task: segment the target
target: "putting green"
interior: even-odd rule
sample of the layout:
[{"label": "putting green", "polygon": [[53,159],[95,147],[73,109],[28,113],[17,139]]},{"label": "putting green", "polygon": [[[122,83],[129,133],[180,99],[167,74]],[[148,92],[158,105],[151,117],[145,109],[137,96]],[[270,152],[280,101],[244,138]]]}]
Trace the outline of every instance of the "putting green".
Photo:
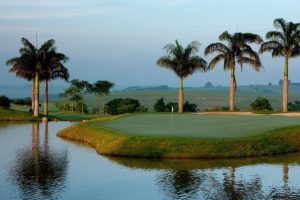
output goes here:
[{"label": "putting green", "polygon": [[[129,135],[169,137],[200,138],[236,138],[252,136],[268,132],[268,131],[284,127],[296,125],[300,125],[300,117],[276,116],[269,115],[249,116],[218,115],[205,115],[183,114],[135,114],[137,115],[132,115],[111,121],[106,121],[98,124],[98,126],[121,133],[127,134]],[[97,126],[97,124],[93,124],[93,126]]]}]

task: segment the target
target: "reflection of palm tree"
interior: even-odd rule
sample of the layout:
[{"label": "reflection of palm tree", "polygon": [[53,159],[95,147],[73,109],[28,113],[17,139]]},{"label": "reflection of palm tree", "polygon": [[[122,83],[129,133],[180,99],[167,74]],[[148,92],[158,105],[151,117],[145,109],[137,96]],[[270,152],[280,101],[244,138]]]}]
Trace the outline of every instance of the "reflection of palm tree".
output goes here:
[{"label": "reflection of palm tree", "polygon": [[32,128],[32,148],[30,149],[26,148],[21,150],[16,159],[16,166],[12,167],[11,173],[14,180],[20,188],[23,193],[22,196],[26,199],[33,199],[42,195],[45,198],[52,198],[56,191],[58,191],[62,188],[66,175],[68,162],[67,155],[67,151],[59,152],[49,151],[48,142],[48,125],[46,121],[44,124],[45,131],[44,144],[43,143],[44,148],[40,148],[39,141],[39,123],[33,123]]},{"label": "reflection of palm tree", "polygon": [[247,182],[243,180],[238,180],[237,182],[235,174],[236,173],[236,169],[234,166],[230,166],[230,171],[229,175],[226,173],[224,173],[223,187],[227,198],[230,199],[262,199],[263,197],[261,181],[258,177],[256,177],[252,180],[249,182]]},{"label": "reflection of palm tree", "polygon": [[176,171],[169,171],[165,173],[158,177],[157,182],[157,183],[166,194],[173,199],[194,199],[197,197],[197,193],[199,189],[199,187],[204,179],[204,177],[194,171],[184,170],[178,170]]}]

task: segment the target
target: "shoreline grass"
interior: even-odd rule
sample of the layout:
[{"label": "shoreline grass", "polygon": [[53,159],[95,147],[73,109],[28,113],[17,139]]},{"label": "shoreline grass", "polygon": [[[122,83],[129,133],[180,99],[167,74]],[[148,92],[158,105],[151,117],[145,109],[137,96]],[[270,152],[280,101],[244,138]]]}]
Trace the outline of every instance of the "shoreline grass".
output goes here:
[{"label": "shoreline grass", "polygon": [[41,113],[39,117],[33,117],[33,114],[29,112],[11,109],[5,109],[0,107],[0,121],[4,122],[9,121],[40,121],[43,117],[47,117],[49,121],[65,121],[80,122],[84,120],[88,120],[97,118],[98,117],[102,117],[102,115],[94,115],[90,114],[90,115],[72,112],[65,111],[63,112],[50,112],[48,116],[46,116],[42,114]]},{"label": "shoreline grass", "polygon": [[200,158],[204,159],[217,158],[231,158],[246,157],[265,156],[296,152],[300,152],[300,126],[293,126],[271,130],[259,135],[249,137],[237,138],[193,138],[171,137],[153,137],[129,135],[102,127],[100,123],[118,119],[126,116],[110,116],[81,123],[72,126],[64,129],[57,133],[57,136],[86,143],[94,147],[99,154],[112,156],[131,157],[158,158]]},{"label": "shoreline grass", "polygon": [[38,117],[33,117],[31,113],[23,111],[19,111],[8,109],[0,108],[0,121],[4,121],[2,122],[9,121],[38,121],[42,118]]}]

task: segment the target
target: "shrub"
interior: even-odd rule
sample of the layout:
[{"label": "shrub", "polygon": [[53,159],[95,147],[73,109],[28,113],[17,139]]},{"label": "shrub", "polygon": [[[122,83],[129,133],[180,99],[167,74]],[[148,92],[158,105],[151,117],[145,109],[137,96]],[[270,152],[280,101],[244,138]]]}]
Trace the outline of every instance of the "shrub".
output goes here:
[{"label": "shrub", "polygon": [[193,103],[188,103],[190,102],[186,101],[183,106],[184,113],[185,112],[196,112],[197,110],[197,105]]},{"label": "shrub", "polygon": [[300,111],[300,101],[296,101],[292,102],[289,102],[288,105],[288,111]]},{"label": "shrub", "polygon": [[166,106],[163,98],[159,98],[161,99],[158,99],[154,105],[154,111],[157,112],[162,112],[166,111]]},{"label": "shrub", "polygon": [[142,110],[144,113],[145,109],[146,108],[141,107],[139,101],[135,99],[128,98],[124,99],[120,98],[118,98],[108,102],[105,106],[105,112],[108,112],[106,113],[114,115],[126,113],[140,112]]},{"label": "shrub", "polygon": [[174,110],[173,111],[174,112],[178,112],[178,103],[172,102],[168,102],[165,107],[166,107],[165,110],[169,112],[171,112],[172,110],[172,106]]},{"label": "shrub", "polygon": [[[229,111],[229,107],[227,106],[215,106],[212,108],[205,109],[205,111],[218,111],[222,112],[225,111]],[[235,107],[234,108],[235,111],[239,111],[239,108]]]},{"label": "shrub", "polygon": [[[172,112],[172,108],[172,106],[174,110],[173,110],[174,112],[178,112],[178,103],[174,102],[167,102],[169,103],[165,104],[163,98],[161,98],[157,100],[157,101],[154,105],[154,111],[159,112],[164,112],[164,111],[168,112]],[[184,113],[185,112],[196,112],[197,110],[197,105],[186,101],[183,106]]]},{"label": "shrub", "polygon": [[31,98],[26,98],[24,99],[14,99],[12,102],[13,104],[23,106],[31,106]]},{"label": "shrub", "polygon": [[1,96],[0,97],[0,106],[4,108],[9,108],[10,106],[11,100],[7,97],[3,95]]},{"label": "shrub", "polygon": [[254,102],[250,104],[251,109],[255,112],[266,112],[273,111],[273,110],[270,104],[268,99],[259,97],[260,98],[257,98]]},{"label": "shrub", "polygon": [[145,108],[147,107],[140,105],[142,106],[139,106],[137,110],[139,111],[137,112],[148,112],[148,108]]}]

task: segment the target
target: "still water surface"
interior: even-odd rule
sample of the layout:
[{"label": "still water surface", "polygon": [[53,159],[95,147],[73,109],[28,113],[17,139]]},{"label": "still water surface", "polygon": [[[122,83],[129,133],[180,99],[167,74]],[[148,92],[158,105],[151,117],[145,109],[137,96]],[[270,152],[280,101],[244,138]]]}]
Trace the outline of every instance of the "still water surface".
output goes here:
[{"label": "still water surface", "polygon": [[6,200],[13,199],[89,199],[119,200],[194,199],[300,199],[300,155],[292,155],[270,158],[227,160],[154,160],[119,158],[109,158],[98,155],[92,148],[56,137],[57,131],[72,124],[68,122],[51,122],[47,123],[34,123],[14,124],[4,123],[0,124],[0,199]]}]

